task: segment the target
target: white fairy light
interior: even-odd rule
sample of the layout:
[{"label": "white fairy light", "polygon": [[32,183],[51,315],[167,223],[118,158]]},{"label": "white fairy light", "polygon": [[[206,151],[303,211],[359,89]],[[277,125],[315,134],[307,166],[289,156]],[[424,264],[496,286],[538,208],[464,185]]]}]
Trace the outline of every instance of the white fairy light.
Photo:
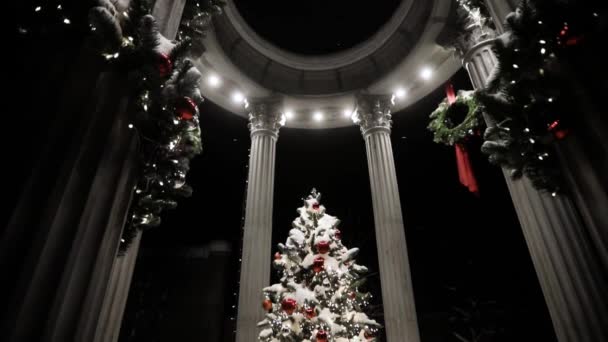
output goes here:
[{"label": "white fairy light", "polygon": [[513,68],[516,69],[520,68],[519,67],[517,64],[513,64]]},{"label": "white fairy light", "polygon": [[539,43],[542,44],[546,44],[546,41],[544,40],[540,40]]},{"label": "white fairy light", "polygon": [[128,128],[131,129],[134,127],[133,124],[128,124]]},{"label": "white fairy light", "polygon": [[35,9],[35,12],[37,12],[41,11],[42,7],[41,6],[37,6]]},{"label": "white fairy light", "polygon": [[63,24],[68,24],[68,26],[71,22],[68,18],[64,18],[63,22],[65,23]]},{"label": "white fairy light", "polygon": [[540,54],[545,54],[546,53],[546,49],[545,48],[541,48],[540,52],[542,53]]}]

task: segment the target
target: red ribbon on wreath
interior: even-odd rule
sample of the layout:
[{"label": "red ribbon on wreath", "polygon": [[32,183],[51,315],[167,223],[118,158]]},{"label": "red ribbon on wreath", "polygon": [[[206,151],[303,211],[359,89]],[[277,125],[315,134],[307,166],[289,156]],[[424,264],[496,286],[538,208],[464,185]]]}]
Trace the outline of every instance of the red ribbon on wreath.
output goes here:
[{"label": "red ribbon on wreath", "polygon": [[[468,190],[478,196],[479,196],[479,190],[477,182],[473,171],[472,164],[470,160],[468,152],[465,145],[458,142],[455,146],[456,159],[457,163],[457,168],[459,176],[459,180],[461,184],[468,188]],[[456,101],[456,97],[453,85],[449,81],[446,85],[446,95],[448,102],[448,104],[452,104]]]}]

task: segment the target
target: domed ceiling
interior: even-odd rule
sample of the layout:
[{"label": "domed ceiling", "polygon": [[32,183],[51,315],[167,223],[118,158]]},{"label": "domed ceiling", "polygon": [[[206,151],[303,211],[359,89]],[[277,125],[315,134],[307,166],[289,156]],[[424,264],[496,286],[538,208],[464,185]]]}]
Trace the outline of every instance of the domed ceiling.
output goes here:
[{"label": "domed ceiling", "polygon": [[274,97],[281,99],[288,127],[309,128],[326,128],[353,125],[350,115],[356,110],[356,95],[361,92],[386,95],[397,94],[394,112],[408,106],[435,89],[461,67],[460,61],[455,58],[452,52],[437,44],[437,39],[446,26],[446,22],[455,8],[454,1],[440,0],[384,0],[363,3],[343,0],[265,0],[261,1],[227,0],[224,13],[213,20],[213,28],[203,42],[207,50],[197,62],[206,80],[201,87],[205,97],[231,111],[244,116],[249,114],[243,105],[243,99]]},{"label": "domed ceiling", "polygon": [[243,18],[256,33],[271,43],[290,52],[305,55],[321,55],[339,52],[353,47],[371,38],[391,17],[399,5],[400,0],[383,0],[372,3],[347,0],[292,0],[288,1],[278,0],[253,1],[249,0],[234,0],[236,7]]}]

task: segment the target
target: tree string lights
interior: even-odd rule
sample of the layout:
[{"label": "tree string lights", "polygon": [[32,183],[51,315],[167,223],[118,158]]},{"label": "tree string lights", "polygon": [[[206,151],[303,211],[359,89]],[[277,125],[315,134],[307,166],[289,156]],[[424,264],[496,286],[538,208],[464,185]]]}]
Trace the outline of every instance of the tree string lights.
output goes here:
[{"label": "tree string lights", "polygon": [[375,341],[381,325],[363,313],[371,299],[371,294],[359,292],[365,281],[363,275],[368,272],[366,267],[356,264],[355,258],[359,250],[356,248],[348,249],[341,243],[341,233],[338,227],[340,220],[325,213],[325,208],[320,203],[321,194],[314,189],[298,210],[300,216],[294,220],[286,243],[280,243],[273,264],[281,276],[280,282],[263,289],[264,299],[261,306],[267,313],[265,319],[257,325],[262,329],[258,340],[266,342],[281,341],[352,342]]}]

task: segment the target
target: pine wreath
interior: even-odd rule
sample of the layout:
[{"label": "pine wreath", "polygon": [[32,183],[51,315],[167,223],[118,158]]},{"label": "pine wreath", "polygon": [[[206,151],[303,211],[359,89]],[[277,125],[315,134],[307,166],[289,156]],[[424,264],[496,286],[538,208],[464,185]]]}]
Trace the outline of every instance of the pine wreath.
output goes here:
[{"label": "pine wreath", "polygon": [[450,105],[447,98],[443,100],[435,111],[430,115],[431,121],[428,126],[428,129],[434,132],[434,142],[441,143],[447,145],[453,145],[462,141],[468,136],[474,134],[475,130],[480,126],[481,120],[481,108],[474,95],[474,91],[461,91],[457,93],[456,100]]}]

